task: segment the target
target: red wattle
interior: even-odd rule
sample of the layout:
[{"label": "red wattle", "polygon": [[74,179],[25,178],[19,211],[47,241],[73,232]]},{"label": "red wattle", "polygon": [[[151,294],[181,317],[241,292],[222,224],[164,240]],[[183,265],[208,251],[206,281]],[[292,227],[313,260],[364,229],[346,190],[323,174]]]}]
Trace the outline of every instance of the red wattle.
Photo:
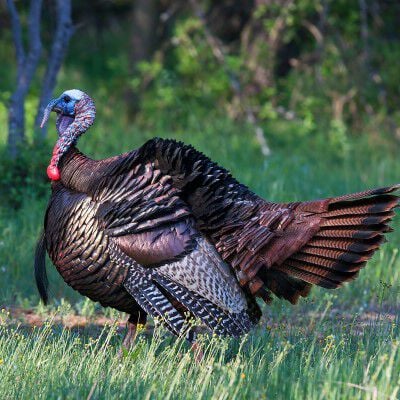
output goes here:
[{"label": "red wattle", "polygon": [[59,180],[60,178],[60,172],[57,166],[52,165],[50,164],[47,168],[47,175],[50,180],[55,181]]}]

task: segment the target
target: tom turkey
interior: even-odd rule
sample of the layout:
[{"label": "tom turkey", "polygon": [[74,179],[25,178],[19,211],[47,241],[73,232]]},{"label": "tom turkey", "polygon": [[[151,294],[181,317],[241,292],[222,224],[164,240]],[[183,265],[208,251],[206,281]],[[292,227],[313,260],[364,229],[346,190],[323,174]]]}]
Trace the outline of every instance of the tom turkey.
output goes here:
[{"label": "tom turkey", "polygon": [[398,185],[328,199],[281,204],[265,201],[233,178],[230,173],[190,146],[172,140],[152,139],[138,149],[112,158],[96,161],[79,152],[75,146],[78,139],[92,124],[95,118],[95,104],[85,92],[74,89],[65,92],[47,105],[42,124],[46,123],[52,110],[57,113],[56,127],[59,135],[47,172],[52,190],[44,222],[44,232],[38,244],[35,265],[36,282],[42,299],[47,302],[47,281],[44,262],[45,250],[67,284],[91,299],[129,314],[129,329],[124,344],[131,342],[138,323],[144,323],[148,314],[161,320],[170,331],[177,335],[184,335],[192,343],[195,339],[195,331],[189,321],[190,317],[197,317],[212,331],[220,335],[238,336],[247,332],[259,320],[261,313],[255,299],[259,296],[268,303],[273,295],[295,304],[300,296],[307,296],[312,285],[333,289],[353,279],[381,244],[399,199],[393,192],[399,189]]}]

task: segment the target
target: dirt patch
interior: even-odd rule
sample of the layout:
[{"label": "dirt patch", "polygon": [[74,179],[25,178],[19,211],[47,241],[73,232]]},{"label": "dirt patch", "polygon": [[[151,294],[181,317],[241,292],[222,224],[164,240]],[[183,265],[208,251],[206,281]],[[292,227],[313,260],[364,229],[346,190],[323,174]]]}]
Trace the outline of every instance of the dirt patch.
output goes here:
[{"label": "dirt patch", "polygon": [[27,309],[18,307],[4,307],[8,314],[8,318],[12,320],[14,324],[18,324],[40,327],[47,321],[51,321],[52,324],[57,325],[62,325],[67,329],[88,327],[88,325],[102,327],[106,325],[116,325],[122,328],[126,326],[126,320],[120,319],[112,319],[100,314],[89,318],[81,315],[75,314],[61,315],[56,313],[40,314],[31,309]]},{"label": "dirt patch", "polygon": [[[381,309],[372,309],[356,314],[340,309],[330,309],[327,314],[312,312],[300,313],[290,317],[284,316],[278,318],[272,318],[265,315],[260,324],[270,330],[277,330],[295,328],[302,330],[306,333],[308,331],[322,330],[322,326],[336,325],[340,324],[352,327],[353,333],[360,334],[369,327],[374,326],[398,323],[400,314],[400,310],[391,308],[389,312],[382,312]],[[0,313],[0,324],[2,321],[12,326],[18,326],[24,329],[30,329],[43,326],[45,322],[49,322],[53,325],[62,327],[73,330],[82,331],[99,332],[106,326],[116,325],[119,332],[124,332],[127,318],[121,317],[117,319],[109,318],[102,314],[98,314],[88,317],[76,314],[61,315],[55,312],[39,313],[33,309],[17,307],[4,307]],[[153,329],[153,325],[151,321],[146,327],[146,332],[151,333]]]}]

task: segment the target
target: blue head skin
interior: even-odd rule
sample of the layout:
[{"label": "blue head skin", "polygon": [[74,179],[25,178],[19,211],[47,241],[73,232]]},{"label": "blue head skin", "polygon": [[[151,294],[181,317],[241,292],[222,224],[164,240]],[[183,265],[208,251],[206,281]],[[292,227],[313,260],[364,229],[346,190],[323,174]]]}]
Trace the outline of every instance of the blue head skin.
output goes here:
[{"label": "blue head skin", "polygon": [[64,93],[61,97],[58,98],[52,108],[53,111],[61,113],[62,115],[69,116],[75,116],[75,105],[80,99],[81,98],[72,97],[69,95]]},{"label": "blue head skin", "polygon": [[[41,125],[42,128],[49,118],[51,111],[55,111],[58,115],[60,120],[63,117],[75,117],[76,113],[76,107],[77,103],[81,101],[84,97],[88,97],[85,93],[77,89],[73,89],[64,92],[61,96],[57,98],[50,101],[46,108],[44,112],[43,119]],[[58,133],[60,134],[60,130]]]},{"label": "blue head skin", "polygon": [[58,163],[63,154],[65,154],[70,147],[75,144],[80,135],[84,133],[92,125],[94,121],[96,109],[93,100],[85,93],[77,89],[73,89],[64,92],[60,97],[51,101],[45,109],[41,127],[46,123],[50,115],[51,111],[55,111],[58,115],[56,124],[59,138],[54,148],[52,158],[49,166],[47,170],[47,174],[51,180],[56,180],[60,179],[60,172],[58,169]]}]

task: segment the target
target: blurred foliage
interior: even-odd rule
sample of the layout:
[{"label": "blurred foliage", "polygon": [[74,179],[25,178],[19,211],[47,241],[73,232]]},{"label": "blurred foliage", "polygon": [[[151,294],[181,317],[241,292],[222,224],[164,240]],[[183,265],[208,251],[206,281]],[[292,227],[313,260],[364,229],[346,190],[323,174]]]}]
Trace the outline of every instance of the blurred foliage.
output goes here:
[{"label": "blurred foliage", "polygon": [[[308,135],[324,134],[332,145],[343,149],[347,134],[375,134],[377,128],[385,130],[397,141],[400,134],[400,114],[397,109],[400,98],[400,89],[397,62],[400,55],[400,33],[397,26],[400,15],[400,5],[396,2],[329,0],[262,0],[242,2],[233,0],[213,1],[198,1],[200,8],[205,14],[204,20],[199,19],[189,2],[174,0],[162,0],[154,10],[160,29],[165,33],[159,37],[153,53],[146,59],[138,60],[134,70],[130,58],[132,29],[131,14],[141,2],[123,0],[116,2],[97,0],[83,3],[73,2],[74,18],[77,29],[60,80],[59,88],[79,86],[93,94],[97,101],[119,99],[124,103],[128,91],[133,91],[140,96],[140,113],[134,121],[142,126],[153,126],[155,113],[166,113],[175,124],[184,125],[193,111],[201,117],[217,112],[235,120],[243,117],[239,103],[244,102],[255,110],[261,123],[275,119],[296,120],[299,125],[304,125]],[[1,66],[0,101],[5,106],[12,92],[15,67],[10,29],[7,23],[1,28],[0,53],[3,62]],[[217,59],[214,50],[207,39],[207,31],[219,42],[224,55],[224,62]],[[50,42],[51,22],[44,18],[42,30],[43,42]],[[31,91],[31,100],[36,102],[41,82],[35,81]],[[48,1],[43,11],[45,16],[50,16],[53,5]],[[8,21],[4,4],[0,9],[0,20]],[[239,100],[233,84],[240,84],[243,95]],[[127,121],[132,121],[132,115],[127,114]],[[28,120],[34,112],[27,111]],[[20,10],[24,12],[23,1]]]},{"label": "blurred foliage", "polygon": [[[244,108],[249,107],[254,110],[273,150],[289,149],[312,159],[314,151],[329,148],[330,158],[345,159],[350,155],[354,135],[362,136],[370,148],[379,147],[394,154],[399,150],[400,114],[396,106],[400,99],[400,90],[397,60],[400,55],[400,33],[397,27],[400,5],[395,2],[310,0],[265,0],[241,2],[230,0],[219,2],[198,1],[205,18],[200,18],[187,2],[168,0],[160,1],[157,16],[164,32],[150,57],[138,61],[133,74],[131,57],[131,13],[140,1],[96,2],[74,3],[74,19],[77,29],[60,76],[56,93],[72,87],[81,88],[93,96],[98,104],[98,128],[104,134],[93,148],[97,156],[106,156],[140,145],[141,141],[156,135],[171,135],[200,146],[198,135],[209,136],[207,140],[219,143],[217,157],[233,146],[252,146],[251,153],[257,154],[257,142],[252,134],[253,128],[245,121]],[[33,123],[41,82],[36,78],[26,100],[26,141],[22,144],[20,157],[13,161],[7,158],[6,149],[0,150],[0,195],[3,203],[18,208],[26,192],[42,195],[45,165],[51,151],[52,133],[47,143],[37,144],[34,140]],[[0,56],[3,61],[0,66],[0,147],[5,148],[7,135],[7,105],[13,89],[15,74],[14,48],[5,6],[0,4],[1,35]],[[50,42],[52,2],[45,2],[42,35],[44,43]],[[139,95],[140,113],[132,115],[128,104],[130,91]],[[18,3],[23,20],[27,11],[25,2]],[[222,51],[222,61],[215,55],[216,51]],[[218,48],[209,41],[210,35],[216,41]],[[242,132],[246,132],[244,140],[237,141]],[[213,146],[207,146],[204,151],[213,152]],[[94,141],[93,135],[86,143]]]},{"label": "blurred foliage", "polygon": [[10,158],[5,148],[0,148],[0,192],[1,206],[19,209],[24,202],[29,198],[33,198],[42,197],[48,193],[48,181],[45,173],[48,161],[48,157],[52,148],[44,143],[39,144],[27,143],[20,149],[19,157],[15,160]]}]

